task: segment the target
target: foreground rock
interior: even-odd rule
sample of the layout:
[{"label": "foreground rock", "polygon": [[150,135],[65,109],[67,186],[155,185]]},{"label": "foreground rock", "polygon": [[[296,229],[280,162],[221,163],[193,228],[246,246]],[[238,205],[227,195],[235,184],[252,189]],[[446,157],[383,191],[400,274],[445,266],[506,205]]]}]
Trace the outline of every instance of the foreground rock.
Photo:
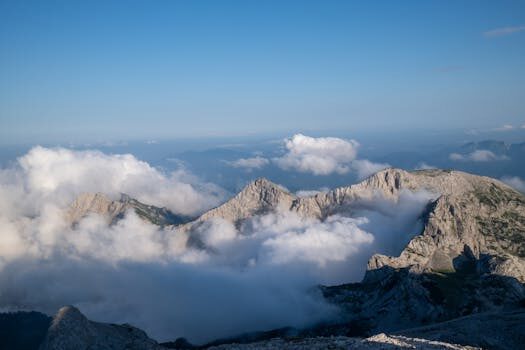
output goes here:
[{"label": "foreground rock", "polygon": [[349,350],[358,349],[380,350],[399,349],[409,349],[432,350],[439,349],[462,350],[471,350],[479,348],[464,346],[436,341],[429,341],[424,339],[412,338],[401,336],[389,336],[385,334],[380,334],[366,339],[343,337],[326,337],[304,338],[289,340],[278,338],[267,341],[247,344],[227,344],[215,347],[207,348],[210,350],[253,350],[257,349],[264,350],[274,350],[280,349],[289,350],[312,349],[316,350],[333,349]]},{"label": "foreground rock", "polygon": [[39,349],[42,350],[95,350],[125,349],[128,350],[159,350],[164,349],[153,340],[149,338],[144,331],[129,325],[118,325],[94,322],[89,320],[74,307],[67,306],[60,309],[54,318],[44,340]]},{"label": "foreground rock", "polygon": [[409,337],[418,337],[436,341],[450,342],[451,341],[463,344],[467,344],[487,349],[492,349],[511,350],[524,348],[525,340],[525,309],[523,308],[515,311],[499,312],[490,312],[472,315],[445,322],[399,332],[399,334]]},{"label": "foreground rock", "polygon": [[295,337],[275,338],[262,341],[240,344],[233,343],[214,346],[207,346],[197,347],[185,342],[174,343],[167,347],[161,346],[151,339],[141,330],[128,325],[118,325],[95,322],[89,320],[77,309],[71,306],[67,306],[60,309],[52,321],[51,325],[39,350],[141,350],[165,350],[169,348],[189,349],[193,348],[208,349],[237,349],[241,350],[256,349],[361,349],[379,350],[396,349],[400,348],[429,350],[436,349],[465,350],[478,349],[474,347],[458,345],[441,341],[421,339],[417,337],[409,337],[401,335],[392,335],[380,334],[364,339],[340,336],[332,337]]}]

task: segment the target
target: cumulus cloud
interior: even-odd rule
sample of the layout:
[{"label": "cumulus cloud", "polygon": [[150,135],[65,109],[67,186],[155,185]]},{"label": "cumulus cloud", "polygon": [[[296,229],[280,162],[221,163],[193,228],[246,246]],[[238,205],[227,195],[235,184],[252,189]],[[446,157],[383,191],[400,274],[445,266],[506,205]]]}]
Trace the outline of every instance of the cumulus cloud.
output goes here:
[{"label": "cumulus cloud", "polygon": [[32,195],[44,197],[52,196],[64,205],[70,202],[79,194],[83,192],[102,192],[111,196],[117,196],[121,193],[125,193],[143,202],[160,206],[165,206],[177,213],[192,215],[216,205],[222,200],[224,193],[220,188],[214,185],[200,182],[191,174],[182,169],[166,174],[152,167],[147,163],[139,160],[130,154],[116,155],[110,155],[97,151],[74,151],[62,148],[54,148],[34,147],[29,153],[18,159],[18,168],[10,170],[16,172],[16,176],[24,182],[25,189]]},{"label": "cumulus cloud", "polygon": [[235,168],[243,168],[249,170],[255,169],[259,169],[264,167],[270,163],[270,161],[266,158],[259,156],[255,156],[257,157],[247,158],[241,158],[234,161],[232,161],[226,162],[230,165]]},{"label": "cumulus cloud", "polygon": [[284,169],[294,169],[303,172],[310,172],[316,175],[327,175],[332,173],[345,174],[350,170],[349,163],[356,158],[358,145],[357,141],[353,140],[345,140],[333,137],[324,137],[316,138],[310,137],[300,134],[296,134],[291,138],[285,140],[285,147],[287,152],[283,157],[274,158],[274,162],[280,167]]},{"label": "cumulus cloud", "polygon": [[[432,194],[403,192],[396,203],[380,197],[354,203],[352,207],[325,220],[305,219],[289,212],[279,212],[253,217],[239,226],[220,219],[207,221],[189,231],[182,228],[161,228],[142,220],[131,210],[117,223],[110,225],[100,215],[90,214],[72,227],[65,219],[64,210],[78,192],[95,191],[115,193],[123,192],[152,199],[151,204],[165,203],[175,209],[182,204],[160,194],[155,185],[175,196],[189,195],[188,203],[197,210],[211,204],[189,199],[206,197],[215,191],[214,186],[184,180],[196,180],[189,174],[167,175],[128,155],[108,155],[95,151],[73,152],[69,150],[36,148],[20,159],[15,166],[0,170],[0,309],[34,309],[53,314],[61,305],[74,304],[93,320],[122,323],[127,322],[142,328],[158,340],[167,340],[182,336],[200,342],[245,332],[289,326],[300,327],[335,317],[336,310],[325,302],[312,287],[320,283],[328,284],[358,281],[364,273],[367,259],[375,252],[397,254],[410,237],[422,230],[418,219]],[[206,249],[187,243],[197,237]]]},{"label": "cumulus cloud", "polygon": [[509,27],[504,27],[498,28],[484,32],[483,35],[487,38],[492,38],[506,36],[524,31],[525,31],[525,26],[507,26]]},{"label": "cumulus cloud", "polygon": [[390,165],[384,164],[374,163],[368,160],[362,160],[356,159],[359,145],[358,141],[331,137],[322,137],[316,138],[298,134],[284,141],[286,152],[282,157],[273,158],[273,161],[281,168],[285,170],[293,169],[300,172],[309,172],[315,175],[345,174],[353,170],[356,171],[359,178],[363,178]]},{"label": "cumulus cloud", "polygon": [[508,176],[506,176],[500,179],[508,185],[519,191],[523,193],[525,193],[525,181],[519,177],[513,176],[514,177]]},{"label": "cumulus cloud", "polygon": [[508,157],[501,155],[495,155],[492,151],[486,150],[477,150],[467,154],[451,153],[448,158],[454,161],[461,161],[484,162],[504,160],[508,160]]}]

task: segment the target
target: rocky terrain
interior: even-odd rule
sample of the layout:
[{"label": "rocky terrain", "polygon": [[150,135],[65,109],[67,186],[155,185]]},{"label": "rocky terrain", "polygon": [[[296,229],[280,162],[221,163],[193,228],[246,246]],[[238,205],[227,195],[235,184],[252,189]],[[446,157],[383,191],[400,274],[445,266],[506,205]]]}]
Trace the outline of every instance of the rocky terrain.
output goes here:
[{"label": "rocky terrain", "polygon": [[185,216],[176,215],[166,208],[161,208],[145,204],[122,193],[119,199],[113,200],[104,194],[100,193],[84,193],[77,197],[70,207],[66,214],[67,221],[74,225],[82,218],[90,214],[97,214],[106,217],[109,223],[113,223],[122,218],[128,210],[132,210],[142,219],[156,225],[160,226],[177,225],[191,220]]},{"label": "rocky terrain", "polygon": [[238,343],[194,347],[188,344],[168,347],[160,345],[150,338],[142,331],[129,325],[118,325],[101,323],[90,321],[74,307],[67,306],[60,309],[51,322],[43,341],[38,350],[89,350],[93,349],[102,350],[118,349],[139,350],[165,350],[171,348],[185,348],[246,350],[253,349],[366,349],[374,350],[379,349],[397,349],[402,348],[428,350],[439,349],[464,350],[479,349],[471,346],[465,346],[434,340],[428,340],[398,335],[379,334],[365,339],[340,336],[322,337],[299,337],[275,338],[263,341],[242,344]]},{"label": "rocky terrain", "polygon": [[41,350],[98,349],[102,350],[106,349],[153,350],[158,350],[163,349],[156,342],[148,337],[145,332],[129,325],[118,325],[101,323],[90,321],[74,307],[67,306],[60,309],[53,320],[42,343],[39,348]]}]

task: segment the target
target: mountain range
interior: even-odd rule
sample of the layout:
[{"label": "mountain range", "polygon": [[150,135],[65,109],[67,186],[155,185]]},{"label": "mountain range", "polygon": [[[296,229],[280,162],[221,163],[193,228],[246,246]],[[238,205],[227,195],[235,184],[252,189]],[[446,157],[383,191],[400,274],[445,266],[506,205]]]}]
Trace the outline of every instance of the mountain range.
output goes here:
[{"label": "mountain range", "polygon": [[[208,247],[193,234],[198,227],[210,219],[219,218],[240,227],[245,221],[255,216],[278,211],[290,211],[304,218],[323,220],[332,215],[351,215],[357,204],[379,198],[395,203],[403,193],[423,191],[433,194],[421,216],[422,230],[413,237],[398,256],[374,255],[370,257],[364,279],[359,283],[318,287],[325,299],[340,310],[337,320],[304,329],[283,329],[222,340],[208,345],[220,348],[294,348],[300,348],[298,341],[311,348],[385,348],[400,346],[423,348],[461,348],[476,347],[502,349],[515,349],[525,345],[525,195],[495,179],[449,170],[423,170],[410,172],[398,169],[385,169],[357,184],[301,198],[264,178],[253,181],[227,202],[194,218],[177,216],[167,209],[145,204],[125,195],[113,200],[101,193],[80,195],[65,214],[71,225],[75,225],[81,218],[92,213],[106,217],[110,225],[124,217],[127,211],[132,210],[142,219],[169,230],[187,235],[187,244],[204,250]],[[76,308],[68,307],[58,312],[45,335],[40,349],[133,349],[190,348],[194,346],[181,339],[160,345],[148,338],[145,333],[133,327],[101,324],[88,321]],[[236,347],[230,343],[249,343]]]}]

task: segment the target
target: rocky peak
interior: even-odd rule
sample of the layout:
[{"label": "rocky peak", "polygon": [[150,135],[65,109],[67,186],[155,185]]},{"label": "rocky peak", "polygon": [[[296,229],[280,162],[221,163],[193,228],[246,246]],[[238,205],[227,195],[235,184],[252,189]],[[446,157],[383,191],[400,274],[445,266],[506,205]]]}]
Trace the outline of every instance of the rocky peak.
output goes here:
[{"label": "rocky peak", "polygon": [[73,226],[77,223],[84,217],[92,213],[100,215],[106,218],[109,223],[114,223],[123,217],[128,210],[134,210],[137,215],[144,220],[159,226],[174,225],[180,224],[189,221],[189,218],[176,215],[168,209],[145,204],[125,194],[120,194],[119,198],[114,200],[102,193],[84,193],[79,195],[69,208],[66,214],[67,219]]},{"label": "rocky peak", "polygon": [[162,348],[155,341],[151,339],[141,330],[128,325],[117,325],[94,322],[89,320],[76,308],[72,306],[67,306],[61,308],[55,316],[47,333],[43,342],[40,346],[40,350],[63,350],[76,349],[80,350],[97,349],[102,350],[119,349],[140,350],[138,349],[151,350],[161,350]]},{"label": "rocky peak", "polygon": [[290,208],[295,196],[290,193],[280,186],[264,178],[259,178],[245,186],[242,191],[222,205],[209,211],[201,216],[197,221],[202,221],[214,218],[221,218],[236,223],[241,221],[254,215],[266,213],[281,208],[287,210]]}]

